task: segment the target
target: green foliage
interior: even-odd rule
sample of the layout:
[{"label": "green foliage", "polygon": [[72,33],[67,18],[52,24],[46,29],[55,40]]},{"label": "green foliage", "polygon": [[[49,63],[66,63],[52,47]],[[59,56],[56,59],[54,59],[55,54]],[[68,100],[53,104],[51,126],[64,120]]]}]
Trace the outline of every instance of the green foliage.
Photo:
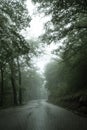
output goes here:
[{"label": "green foliage", "polygon": [[26,70],[24,71],[23,69],[22,74],[22,89],[24,89],[23,95],[24,99],[23,97],[24,102],[26,102],[30,100],[36,99],[40,99],[41,97],[41,88],[43,84],[43,79],[40,74],[35,70],[37,69],[28,69],[30,70]]},{"label": "green foliage", "polygon": [[45,74],[47,82],[46,85],[49,91],[51,96],[57,98],[55,97],[61,96],[59,97],[64,96],[65,96],[76,93],[80,91],[83,91],[87,89],[87,62],[86,58],[87,52],[86,50],[86,55],[83,54],[81,55],[82,52],[76,54],[72,57],[66,60],[66,59],[57,62],[55,61],[52,63],[50,63],[47,65]]},{"label": "green foliage", "polygon": [[27,43],[22,35],[20,35],[19,31],[22,31],[19,29],[22,29],[29,25],[30,19],[30,18],[26,9],[25,5],[22,0],[20,1],[16,1],[4,0],[0,2],[0,24],[1,22],[0,27],[0,37],[1,35],[0,42],[0,64],[4,64],[10,60],[11,58],[15,58],[20,55],[27,53],[29,50],[28,44]]},{"label": "green foliage", "polygon": [[28,14],[28,10],[27,12],[26,6],[24,0],[12,1],[14,0],[4,0],[0,2],[0,10],[2,13],[6,18],[9,22],[10,25],[14,25],[16,28],[16,29],[20,30],[18,29],[22,29],[29,25],[30,20],[30,16]]},{"label": "green foliage", "polygon": [[45,74],[46,76],[47,83],[46,85],[50,93],[50,98],[52,98],[56,99],[56,97],[61,96],[72,94],[77,92],[83,90],[83,91],[87,89],[87,82],[86,84],[87,78],[87,53],[87,24],[86,26],[87,20],[87,0],[43,0],[45,1],[38,0],[34,0],[32,1],[40,3],[39,10],[43,12],[47,15],[51,15],[51,20],[45,25],[46,31],[44,35],[42,36],[42,40],[48,43],[54,42],[57,44],[61,42],[61,40],[65,39],[60,47],[57,48],[55,53],[59,56],[61,60],[57,62],[55,60],[53,63],[49,63],[47,66]]},{"label": "green foliage", "polygon": [[[25,0],[2,0],[4,1],[0,1],[0,72],[0,105],[10,105],[14,104],[16,105],[20,103],[21,105],[22,101],[22,94],[24,90],[23,89],[22,91],[23,87],[21,79],[22,75],[21,74],[22,69],[25,70],[31,64],[29,64],[31,57],[35,55],[37,50],[36,49],[37,47],[33,45],[37,42],[31,41],[26,41],[24,37],[20,34],[21,30],[27,28],[25,27],[29,27],[29,22],[30,24],[31,19],[29,15],[28,11],[26,8]],[[36,83],[40,81],[35,81],[39,79],[34,79],[35,83],[39,85],[41,84]],[[38,77],[37,75],[36,77]],[[28,83],[28,80],[27,81]]]},{"label": "green foliage", "polygon": [[[52,16],[51,20],[46,24],[46,32],[43,37],[43,41],[44,40],[48,42],[48,40],[50,44],[52,41],[57,42],[59,39],[69,36],[70,33],[75,34],[75,36],[76,38],[78,33],[81,29],[82,32],[84,32],[86,28],[87,30],[86,22],[87,24],[87,1],[83,0],[82,1],[72,0],[73,1],[69,0],[70,1],[65,0],[61,1],[57,0],[51,0],[43,1],[37,0],[34,2],[38,2],[40,3],[40,7],[39,9],[45,12],[46,16],[47,14]],[[53,24],[53,28],[52,26]]]}]

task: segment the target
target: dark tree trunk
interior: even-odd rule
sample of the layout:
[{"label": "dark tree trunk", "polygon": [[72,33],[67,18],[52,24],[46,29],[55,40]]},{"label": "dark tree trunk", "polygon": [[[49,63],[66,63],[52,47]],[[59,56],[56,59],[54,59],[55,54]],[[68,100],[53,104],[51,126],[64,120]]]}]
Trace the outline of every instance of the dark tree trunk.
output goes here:
[{"label": "dark tree trunk", "polygon": [[21,72],[20,67],[19,58],[17,58],[18,69],[19,79],[19,100],[20,106],[22,103],[22,93],[21,80]]},{"label": "dark tree trunk", "polygon": [[16,87],[15,74],[15,66],[13,58],[10,63],[11,75],[11,80],[13,91],[13,95],[14,105],[17,105],[18,104],[17,99],[17,92]]},{"label": "dark tree trunk", "polygon": [[1,69],[1,98],[0,105],[3,106],[4,94],[4,78],[3,74],[4,72],[2,66]]},{"label": "dark tree trunk", "polygon": [[22,103],[22,90],[20,86],[19,91],[19,102],[21,106]]}]

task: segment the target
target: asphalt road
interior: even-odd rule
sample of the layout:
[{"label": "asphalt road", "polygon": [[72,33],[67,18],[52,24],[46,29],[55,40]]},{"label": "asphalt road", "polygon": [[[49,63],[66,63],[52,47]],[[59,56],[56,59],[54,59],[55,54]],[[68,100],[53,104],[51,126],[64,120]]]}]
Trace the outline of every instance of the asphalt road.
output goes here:
[{"label": "asphalt road", "polygon": [[51,104],[46,102],[45,100],[33,100],[35,101],[31,101],[26,105],[22,107],[11,108],[9,109],[0,110],[0,130],[87,130],[87,118],[84,118],[76,115],[71,112],[66,110],[62,108]]}]

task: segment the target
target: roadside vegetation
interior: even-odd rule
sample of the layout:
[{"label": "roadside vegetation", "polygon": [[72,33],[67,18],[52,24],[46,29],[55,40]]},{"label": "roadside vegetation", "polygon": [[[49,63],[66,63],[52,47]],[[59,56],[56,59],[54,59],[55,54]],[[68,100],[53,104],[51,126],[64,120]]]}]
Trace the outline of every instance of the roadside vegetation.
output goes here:
[{"label": "roadside vegetation", "polygon": [[45,1],[37,0],[33,0],[34,2],[38,2],[40,3],[39,7],[39,11],[44,11],[46,16],[51,16],[51,20],[45,25],[46,30],[45,34],[41,37],[43,41],[48,43],[49,44],[53,43],[59,45],[57,49],[54,52],[58,58],[47,65],[45,73],[46,79],[47,80],[46,87],[48,88],[49,94],[49,101],[53,102],[53,103],[62,105],[66,106],[71,109],[74,109],[78,111],[82,111],[82,112],[87,114],[87,0],[43,0]]},{"label": "roadside vegetation", "polygon": [[[35,93],[36,91],[38,86],[41,84],[42,80],[37,72],[37,71],[30,62],[32,57],[38,55],[40,51],[39,52],[37,48],[39,43],[38,41],[30,40],[26,40],[24,36],[21,33],[23,29],[27,29],[25,28],[30,26],[30,24],[31,18],[28,11],[26,7],[25,0],[1,0],[0,3],[0,105],[1,107],[5,107],[9,106],[22,104],[30,99],[32,97],[27,93],[27,89],[30,90],[34,85],[35,83]],[[33,98],[37,97],[34,94],[33,93]]]}]

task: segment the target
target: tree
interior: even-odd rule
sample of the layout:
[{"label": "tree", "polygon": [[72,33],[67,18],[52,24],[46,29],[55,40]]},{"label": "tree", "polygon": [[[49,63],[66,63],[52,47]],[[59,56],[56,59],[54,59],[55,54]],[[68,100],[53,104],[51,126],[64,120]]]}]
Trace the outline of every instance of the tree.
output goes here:
[{"label": "tree", "polygon": [[23,78],[22,83],[22,89],[24,90],[23,92],[23,96],[24,98],[23,97],[24,102],[26,102],[30,100],[36,99],[40,99],[41,97],[41,88],[43,84],[43,79],[39,73],[38,73],[36,68],[31,68],[33,69],[30,68],[25,70],[22,69],[22,74],[21,72],[22,76],[22,80]]},{"label": "tree", "polygon": [[24,0],[18,1],[17,1],[4,0],[0,2],[0,34],[1,38],[0,39],[0,59],[1,75],[1,80],[2,78],[1,85],[1,102],[3,102],[3,93],[4,89],[3,86],[4,82],[3,77],[3,69],[4,71],[8,63],[9,65],[10,63],[11,74],[12,72],[11,79],[13,88],[14,100],[14,104],[17,104],[17,98],[15,82],[15,68],[14,70],[15,62],[15,58],[16,58],[25,54],[29,52],[29,46],[24,38],[20,33],[21,29],[23,29],[28,26],[29,26],[30,19],[30,15],[29,17],[28,12],[25,6]]},{"label": "tree", "polygon": [[[86,24],[87,20],[87,5],[86,7],[87,1],[83,0],[82,1],[72,0],[73,1],[69,0],[70,1],[65,0],[61,1],[55,0],[56,1],[52,0],[43,1],[37,0],[32,0],[35,2],[39,2],[40,4],[40,8],[39,6],[40,11],[44,11],[46,15],[51,15],[51,20],[49,20],[49,21],[46,25],[46,32],[43,37],[43,40],[47,40],[47,42],[51,43],[52,41],[56,42],[62,38],[66,37],[66,38],[70,37],[69,35],[70,33],[75,34],[74,37],[76,37],[79,32],[79,30],[82,34],[87,28]],[[67,44],[67,42],[64,43]]]},{"label": "tree", "polygon": [[[52,95],[52,96],[59,95],[59,91],[63,88],[65,88],[64,90],[65,92],[74,93],[78,92],[82,90],[86,90],[87,86],[86,82],[87,78],[87,56],[86,58],[87,52],[87,25],[86,27],[87,19],[87,1],[85,0],[80,1],[80,0],[76,1],[78,0],[61,0],[63,1],[55,0],[49,0],[45,1],[37,0],[33,0],[34,2],[38,2],[40,3],[39,10],[45,12],[46,15],[51,15],[51,20],[48,21],[45,26],[46,30],[45,34],[42,36],[42,40],[48,43],[54,42],[55,44],[61,43],[61,39],[63,41],[61,46],[57,48],[56,52],[55,52],[57,56],[60,56],[61,61],[59,61],[57,65],[58,67],[56,70],[57,72],[53,71],[55,70],[55,67],[52,70],[52,66],[55,66],[55,65],[50,64],[51,68],[48,72],[48,66],[46,72],[47,70],[46,76],[50,77],[47,79],[48,83],[47,85]],[[53,89],[55,91],[56,89],[56,85],[58,89],[57,94],[53,93]],[[56,84],[52,85],[54,84],[49,84],[53,81]],[[48,75],[50,71],[51,74],[52,72],[52,77],[50,73],[50,75]],[[60,94],[61,96],[63,92],[63,89]],[[58,86],[62,86],[60,90]],[[68,87],[63,87],[64,85]],[[60,79],[61,77],[62,79],[62,80]],[[62,75],[65,74],[64,76]],[[51,80],[49,79],[52,78]],[[65,84],[60,84],[63,83]]]}]

